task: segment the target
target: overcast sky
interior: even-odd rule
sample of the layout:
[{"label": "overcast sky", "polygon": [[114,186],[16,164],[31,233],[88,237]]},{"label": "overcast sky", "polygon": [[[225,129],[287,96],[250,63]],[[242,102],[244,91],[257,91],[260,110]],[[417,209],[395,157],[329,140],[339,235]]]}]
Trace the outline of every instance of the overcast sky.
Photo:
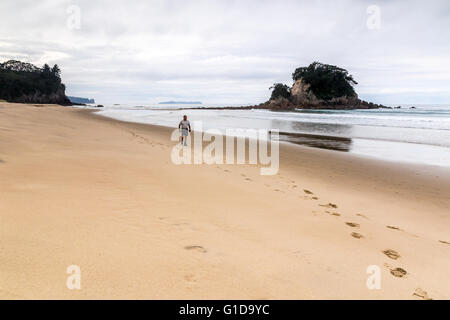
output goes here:
[{"label": "overcast sky", "polygon": [[308,65],[314,60],[347,68],[359,83],[356,89],[362,99],[388,104],[450,103],[450,2],[446,0],[415,1],[377,0],[370,1],[354,0],[331,1],[201,0],[157,0],[97,1],[87,0],[1,0],[0,5],[0,61],[15,59],[41,65],[45,63],[60,65],[68,95],[94,98],[100,103],[151,103],[167,100],[200,100],[206,103],[237,104],[259,103],[268,99],[270,85],[277,81],[292,84],[291,75],[295,68]]}]

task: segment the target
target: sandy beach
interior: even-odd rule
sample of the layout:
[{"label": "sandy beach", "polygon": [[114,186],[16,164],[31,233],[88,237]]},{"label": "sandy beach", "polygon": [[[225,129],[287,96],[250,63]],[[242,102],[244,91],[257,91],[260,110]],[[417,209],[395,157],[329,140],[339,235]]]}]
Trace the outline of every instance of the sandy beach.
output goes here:
[{"label": "sandy beach", "polygon": [[[280,148],[280,170],[276,176],[261,176],[256,165],[174,165],[169,155],[176,142],[170,141],[170,128],[122,122],[99,116],[88,110],[52,105],[31,105],[0,103],[0,299],[450,299],[450,169],[387,162],[331,151],[284,144]],[[67,266],[78,265],[81,271],[81,290],[69,290],[66,285]],[[368,266],[378,266],[381,271],[381,289],[368,290]]]}]

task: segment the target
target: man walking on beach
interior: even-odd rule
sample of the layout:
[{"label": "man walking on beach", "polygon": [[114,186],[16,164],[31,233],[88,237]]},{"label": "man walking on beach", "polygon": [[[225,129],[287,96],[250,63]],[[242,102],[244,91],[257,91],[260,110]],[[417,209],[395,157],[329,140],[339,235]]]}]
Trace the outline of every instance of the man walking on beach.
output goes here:
[{"label": "man walking on beach", "polygon": [[185,114],[183,118],[179,125],[179,129],[181,129],[181,144],[185,146],[187,146],[187,145],[186,141],[190,131],[191,133],[191,128],[190,123],[187,119],[187,117]]}]

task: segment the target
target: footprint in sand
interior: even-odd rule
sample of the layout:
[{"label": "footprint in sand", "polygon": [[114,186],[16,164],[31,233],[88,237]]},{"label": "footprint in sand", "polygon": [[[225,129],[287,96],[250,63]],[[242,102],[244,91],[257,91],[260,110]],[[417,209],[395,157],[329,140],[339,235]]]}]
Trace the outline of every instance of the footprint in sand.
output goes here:
[{"label": "footprint in sand", "polygon": [[310,191],[305,189],[304,192],[304,193],[309,195],[313,195],[313,192]]},{"label": "footprint in sand", "polygon": [[4,160],[0,159],[0,164],[2,163],[6,163],[5,162]]},{"label": "footprint in sand", "polygon": [[393,226],[386,226],[387,228],[392,230],[401,231],[401,229],[397,227]]},{"label": "footprint in sand", "polygon": [[413,296],[416,296],[421,298],[425,300],[432,300],[428,295],[428,293],[422,289],[421,288],[417,288],[413,294]]},{"label": "footprint in sand", "polygon": [[406,276],[407,275],[407,271],[401,268],[394,268],[396,269],[391,269],[390,271],[393,276],[401,278]]},{"label": "footprint in sand", "polygon": [[202,253],[206,253],[207,251],[204,247],[200,246],[187,246],[183,248],[186,250],[192,251],[196,251]]},{"label": "footprint in sand", "polygon": [[352,237],[357,239],[361,239],[365,237],[364,236],[358,233],[355,232],[351,234]]},{"label": "footprint in sand", "polygon": [[312,197],[313,200],[319,200],[319,198],[317,197]]},{"label": "footprint in sand", "polygon": [[231,172],[228,170],[224,170],[224,172],[229,173]]},{"label": "footprint in sand", "polygon": [[184,279],[188,282],[196,282],[195,277],[195,275],[191,274],[186,274],[184,277]]},{"label": "footprint in sand", "polygon": [[383,255],[384,254],[390,258],[394,260],[396,260],[400,258],[400,254],[394,250],[390,249],[386,249],[388,250],[383,251]]},{"label": "footprint in sand", "polygon": [[440,243],[450,245],[450,243],[446,241],[439,240]]},{"label": "footprint in sand", "polygon": [[248,178],[244,179],[247,181],[254,181],[252,179]]},{"label": "footprint in sand", "polygon": [[359,228],[360,226],[360,225],[356,223],[346,222],[345,224],[348,226],[355,228]]},{"label": "footprint in sand", "polygon": [[336,204],[331,203],[324,205],[319,205],[323,207],[337,209],[338,207]]},{"label": "footprint in sand", "polygon": [[188,223],[173,223],[169,225],[180,227],[181,226],[187,226],[190,224]]},{"label": "footprint in sand", "polygon": [[342,214],[336,213],[329,213],[333,216],[340,217],[341,215]]},{"label": "footprint in sand", "polygon": [[335,212],[333,213],[329,211],[326,211],[324,212],[330,215],[339,217],[342,215],[340,214]]},{"label": "footprint in sand", "polygon": [[367,219],[368,219],[367,216],[366,216],[362,214],[356,214],[356,216],[361,217]]}]

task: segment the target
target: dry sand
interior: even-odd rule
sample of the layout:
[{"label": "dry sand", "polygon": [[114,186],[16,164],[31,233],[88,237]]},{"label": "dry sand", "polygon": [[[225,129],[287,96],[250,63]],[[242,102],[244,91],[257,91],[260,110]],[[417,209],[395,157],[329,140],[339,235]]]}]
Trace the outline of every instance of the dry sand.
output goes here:
[{"label": "dry sand", "polygon": [[[337,152],[282,145],[279,175],[260,177],[258,167],[249,165],[175,166],[169,157],[173,146],[168,128],[128,123],[103,118],[85,110],[57,106],[27,105],[0,103],[0,299],[366,299],[450,299],[450,170],[435,167],[404,165],[372,160]],[[67,269],[71,264],[81,267],[81,290],[70,290],[66,287]],[[373,264],[381,268],[381,290],[368,290],[366,269]]]}]

